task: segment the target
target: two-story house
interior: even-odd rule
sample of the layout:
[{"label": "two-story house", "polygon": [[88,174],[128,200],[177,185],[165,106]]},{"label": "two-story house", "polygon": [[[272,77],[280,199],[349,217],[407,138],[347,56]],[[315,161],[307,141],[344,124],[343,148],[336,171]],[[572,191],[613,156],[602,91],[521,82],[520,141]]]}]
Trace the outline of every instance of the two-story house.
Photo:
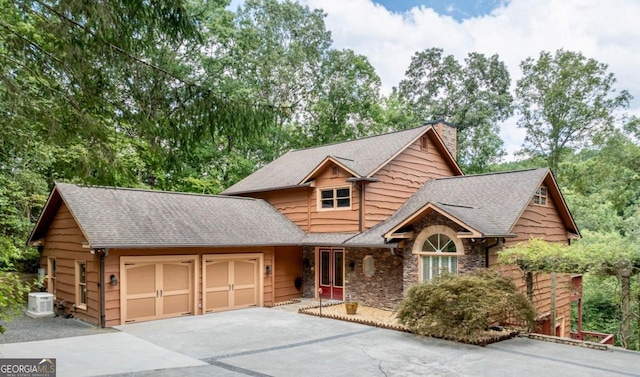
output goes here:
[{"label": "two-story house", "polygon": [[[503,247],[535,237],[566,244],[580,235],[550,170],[542,169],[464,176],[456,161],[456,129],[448,123],[434,122],[412,129],[352,141],[289,152],[216,196],[56,184],[28,242],[41,248],[42,266],[48,270],[48,290],[72,305],[77,316],[102,326],[272,304],[298,297],[324,298],[338,300],[349,298],[371,306],[393,309],[409,286],[430,279],[443,271],[461,273],[478,268],[497,267],[497,254]],[[556,325],[546,324],[547,331],[568,337],[571,301],[568,275],[559,277],[556,294]],[[535,303],[543,321],[552,306],[548,279],[543,277],[536,282]],[[500,267],[523,284],[516,270]]]}]

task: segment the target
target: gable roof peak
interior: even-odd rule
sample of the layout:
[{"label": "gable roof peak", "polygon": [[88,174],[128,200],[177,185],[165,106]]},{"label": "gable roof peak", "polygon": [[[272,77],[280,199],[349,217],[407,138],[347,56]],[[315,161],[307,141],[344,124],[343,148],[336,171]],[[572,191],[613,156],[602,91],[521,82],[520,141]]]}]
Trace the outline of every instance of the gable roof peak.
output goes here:
[{"label": "gable roof peak", "polygon": [[223,195],[235,195],[301,187],[306,180],[321,164],[329,158],[341,163],[345,169],[357,177],[370,177],[376,172],[422,136],[428,133],[435,135],[435,141],[440,147],[445,159],[456,173],[462,173],[452,156],[448,153],[442,141],[437,136],[437,132],[431,124],[421,126],[364,138],[319,146],[288,152],[222,192]]}]

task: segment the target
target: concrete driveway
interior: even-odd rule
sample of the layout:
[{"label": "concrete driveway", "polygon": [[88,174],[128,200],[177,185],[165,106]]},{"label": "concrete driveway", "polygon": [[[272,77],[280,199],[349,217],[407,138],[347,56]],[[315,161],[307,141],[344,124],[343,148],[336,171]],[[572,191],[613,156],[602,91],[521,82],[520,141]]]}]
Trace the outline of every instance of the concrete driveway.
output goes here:
[{"label": "concrete driveway", "polygon": [[483,348],[435,339],[416,337],[410,334],[272,309],[254,308],[244,310],[119,326],[120,332],[31,342],[0,345],[0,358],[27,357],[39,358],[48,357],[57,358],[58,376],[132,375],[143,376],[425,376],[640,376],[640,353],[624,351],[599,351],[520,338],[505,341]]}]

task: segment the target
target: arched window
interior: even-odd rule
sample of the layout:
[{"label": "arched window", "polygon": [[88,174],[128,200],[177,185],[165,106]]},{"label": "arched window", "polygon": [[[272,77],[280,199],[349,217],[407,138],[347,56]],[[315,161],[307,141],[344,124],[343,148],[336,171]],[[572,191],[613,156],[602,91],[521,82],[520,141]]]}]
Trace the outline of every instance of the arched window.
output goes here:
[{"label": "arched window", "polygon": [[463,252],[463,246],[460,240],[456,236],[456,232],[446,226],[431,226],[423,230],[416,239],[414,246],[413,254],[419,254],[419,273],[420,281],[427,281],[445,272],[453,274],[457,274],[458,270],[458,258]]},{"label": "arched window", "polygon": [[422,269],[422,281],[429,280],[438,275],[444,272],[455,274],[457,273],[457,263],[456,246],[451,238],[443,234],[438,233],[430,236],[423,245],[422,251],[426,254],[421,257]]}]

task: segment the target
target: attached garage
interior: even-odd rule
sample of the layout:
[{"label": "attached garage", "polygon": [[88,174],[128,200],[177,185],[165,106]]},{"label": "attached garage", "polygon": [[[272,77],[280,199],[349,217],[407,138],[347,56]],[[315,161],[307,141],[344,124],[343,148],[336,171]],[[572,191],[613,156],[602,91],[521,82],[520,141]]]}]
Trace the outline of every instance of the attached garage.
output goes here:
[{"label": "attached garage", "polygon": [[302,296],[302,291],[295,285],[295,277],[302,276],[301,246],[305,233],[268,203],[258,199],[101,187],[91,187],[67,184],[56,184],[30,237],[29,244],[38,247],[41,254],[41,266],[47,270],[48,290],[57,295],[56,301],[63,302],[74,316],[103,327],[152,320],[210,313],[256,306],[271,305],[287,298]]}]

